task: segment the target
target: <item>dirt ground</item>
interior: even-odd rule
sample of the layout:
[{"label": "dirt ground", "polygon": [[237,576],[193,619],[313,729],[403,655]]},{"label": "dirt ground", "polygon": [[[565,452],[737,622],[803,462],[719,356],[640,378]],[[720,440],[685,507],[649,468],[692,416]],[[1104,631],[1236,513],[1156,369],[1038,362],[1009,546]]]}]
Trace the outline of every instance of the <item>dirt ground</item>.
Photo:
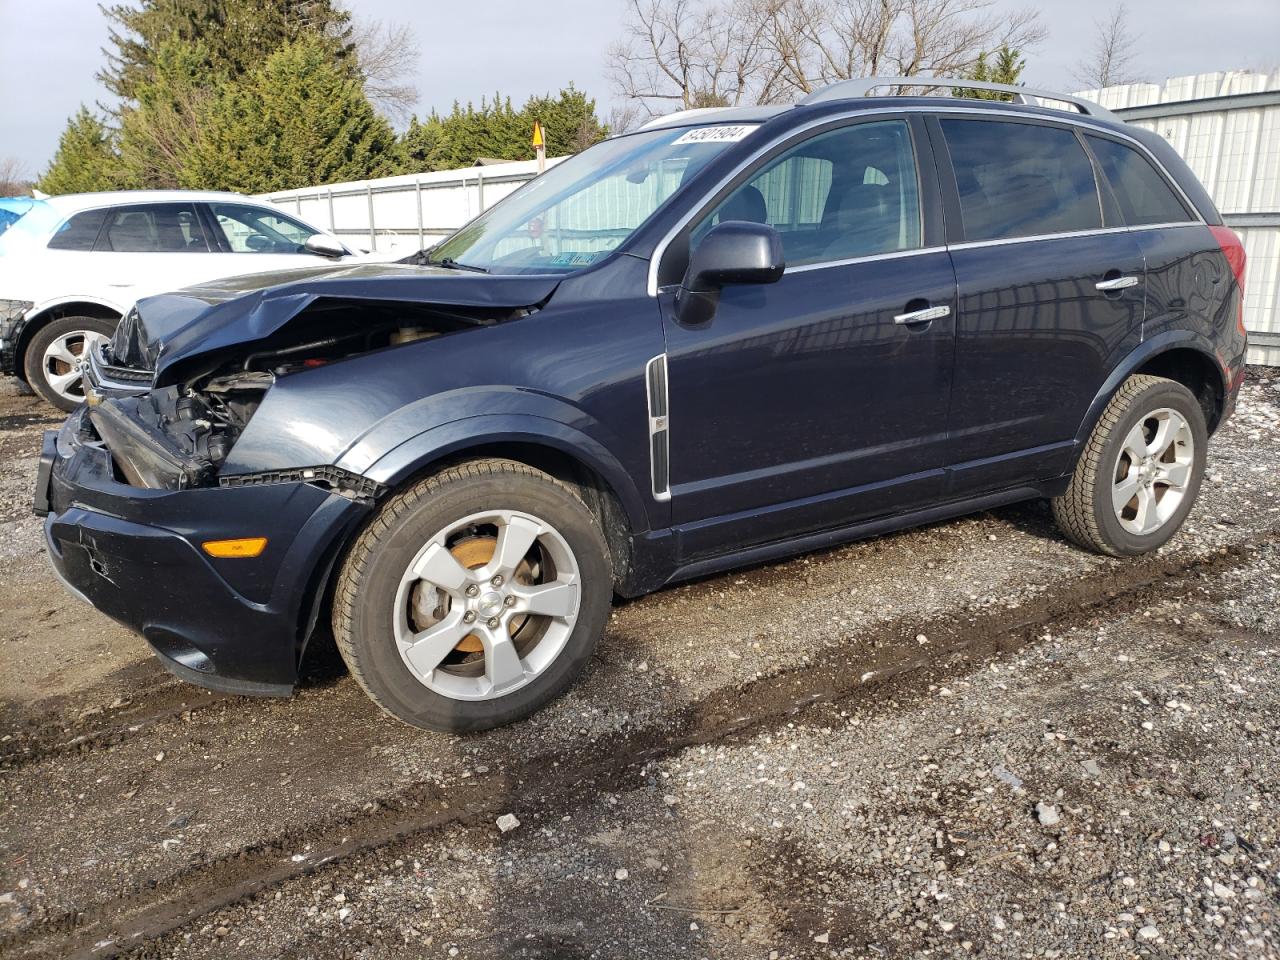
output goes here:
[{"label": "dirt ground", "polygon": [[[1061,540],[1044,504],[1027,504],[697,582],[618,606],[588,675],[567,695],[527,723],[458,738],[419,732],[383,717],[323,653],[293,700],[256,700],[211,694],[172,680],[150,657],[142,641],[64,593],[48,570],[29,502],[40,432],[57,424],[52,410],[4,385],[0,409],[0,957],[450,958],[1171,957],[1280,957],[1280,375],[1252,369],[1236,416],[1213,441],[1202,496],[1184,531],[1155,556],[1120,562],[1083,553]],[[509,813],[520,825],[503,833],[496,820]]]}]

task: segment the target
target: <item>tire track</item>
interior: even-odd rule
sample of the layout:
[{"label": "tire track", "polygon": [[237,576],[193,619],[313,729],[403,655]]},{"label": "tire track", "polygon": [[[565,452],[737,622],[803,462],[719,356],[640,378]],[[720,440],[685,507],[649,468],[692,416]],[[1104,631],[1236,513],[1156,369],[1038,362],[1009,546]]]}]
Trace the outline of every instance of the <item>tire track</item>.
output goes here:
[{"label": "tire track", "polygon": [[[1191,585],[1246,563],[1257,547],[1278,537],[1272,530],[1245,544],[1195,558],[1149,558],[1099,572],[1044,594],[1034,608],[888,622],[874,629],[868,639],[881,640],[872,656],[850,657],[842,647],[832,647],[804,667],[722,691],[675,711],[665,720],[634,731],[597,739],[588,749],[549,751],[507,771],[444,791],[419,783],[380,800],[373,810],[342,814],[286,832],[262,844],[195,865],[161,883],[144,886],[122,897],[45,920],[21,933],[0,939],[0,954],[24,960],[51,957],[109,958],[132,952],[205,916],[281,884],[316,873],[355,856],[384,849],[454,826],[491,828],[493,818],[517,802],[524,812],[571,809],[608,790],[633,785],[636,768],[693,747],[751,735],[794,720],[815,707],[892,689],[899,705],[943,674],[971,669],[973,662],[1018,649],[1034,641],[1047,627],[1063,630],[1088,621],[1101,612],[1114,617],[1171,596],[1171,588]],[[931,655],[922,657],[913,637],[923,629],[931,637]],[[309,843],[315,852],[300,861],[288,855]]]}]

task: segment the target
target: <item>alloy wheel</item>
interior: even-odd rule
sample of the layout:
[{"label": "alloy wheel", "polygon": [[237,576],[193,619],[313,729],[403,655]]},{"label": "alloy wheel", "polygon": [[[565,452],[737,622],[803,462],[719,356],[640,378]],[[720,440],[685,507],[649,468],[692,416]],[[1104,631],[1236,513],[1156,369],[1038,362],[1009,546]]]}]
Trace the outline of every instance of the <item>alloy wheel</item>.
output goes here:
[{"label": "alloy wheel", "polygon": [[90,351],[107,342],[107,337],[95,331],[73,330],[59,336],[52,340],[44,351],[42,359],[42,371],[51,390],[62,398],[78,403],[85,398],[83,378],[89,363]]},{"label": "alloy wheel", "polygon": [[532,681],[554,662],[570,637],[580,604],[581,590],[579,565],[565,539],[550,524],[528,513],[501,510],[472,514],[434,534],[405,569],[395,598],[394,623],[395,641],[404,664],[418,681],[441,695],[460,700],[488,700],[508,694]]},{"label": "alloy wheel", "polygon": [[1161,408],[1147,414],[1129,431],[1122,444],[1113,475],[1112,502],[1121,525],[1129,533],[1141,536],[1149,535],[1160,529],[1177,511],[1187,492],[1192,475],[1195,450],[1192,430],[1184,416],[1172,408]]}]

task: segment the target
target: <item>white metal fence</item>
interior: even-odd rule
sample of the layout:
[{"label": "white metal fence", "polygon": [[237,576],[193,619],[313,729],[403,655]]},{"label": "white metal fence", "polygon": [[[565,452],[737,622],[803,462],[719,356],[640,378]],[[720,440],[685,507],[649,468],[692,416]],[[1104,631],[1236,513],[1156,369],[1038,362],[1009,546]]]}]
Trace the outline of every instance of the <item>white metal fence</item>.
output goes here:
[{"label": "white metal fence", "polygon": [[[261,197],[294,212],[311,223],[347,240],[350,244],[373,251],[408,254],[431,244],[434,240],[447,235],[537,175],[536,161],[518,161],[460,169],[399,176],[274,192]],[[562,157],[547,160],[548,167],[559,162]]]}]

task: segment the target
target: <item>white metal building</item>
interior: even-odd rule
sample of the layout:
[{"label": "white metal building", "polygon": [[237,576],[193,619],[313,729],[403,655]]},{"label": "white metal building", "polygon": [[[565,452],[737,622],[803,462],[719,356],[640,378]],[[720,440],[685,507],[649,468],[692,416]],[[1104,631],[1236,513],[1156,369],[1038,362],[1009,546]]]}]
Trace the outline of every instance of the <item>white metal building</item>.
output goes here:
[{"label": "white metal building", "polygon": [[1207,188],[1228,224],[1241,235],[1247,253],[1245,319],[1251,342],[1250,361],[1280,366],[1280,69],[1268,74],[1243,71],[1212,73],[1173,78],[1162,84],[1136,84],[1080,93],[1110,109],[1127,122],[1158,132],[1178,151]]},{"label": "white metal building", "polygon": [[[1248,255],[1245,318],[1252,342],[1250,361],[1280,366],[1280,72],[1268,74],[1239,71],[1173,78],[1162,84],[1137,84],[1080,93],[1110,108],[1124,120],[1161,133],[1187,161],[1210,192],[1228,224],[1241,234]],[[408,254],[457,228],[537,174],[535,161],[521,161],[453,170],[298,189],[263,195],[314,223],[369,249]]]}]

